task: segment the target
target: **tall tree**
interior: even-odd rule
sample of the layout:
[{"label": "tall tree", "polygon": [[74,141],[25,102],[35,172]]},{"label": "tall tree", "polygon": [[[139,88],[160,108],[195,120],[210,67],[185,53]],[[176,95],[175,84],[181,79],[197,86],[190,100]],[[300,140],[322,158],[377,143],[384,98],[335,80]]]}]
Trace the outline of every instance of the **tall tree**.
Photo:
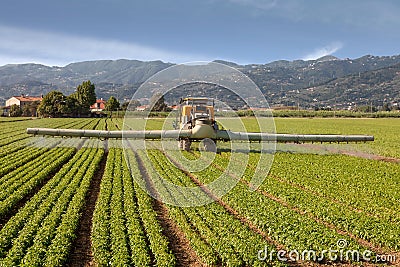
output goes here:
[{"label": "tall tree", "polygon": [[112,95],[106,103],[105,109],[108,111],[114,111],[120,108],[120,104],[118,100],[113,96]]},{"label": "tall tree", "polygon": [[86,81],[84,81],[80,86],[79,84],[76,90],[71,96],[71,97],[76,99],[78,104],[79,104],[80,109],[78,112],[81,114],[85,114],[89,113],[89,107],[96,102],[95,85],[90,82],[90,80]]},{"label": "tall tree", "polygon": [[72,117],[76,117],[80,112],[79,113],[80,107],[78,102],[75,98],[70,95],[71,96],[66,97],[64,109],[62,111],[64,114],[65,115]]},{"label": "tall tree", "polygon": [[67,103],[66,102],[66,98],[61,92],[57,91],[51,91],[43,97],[41,104],[38,107],[38,111],[41,116],[50,117],[58,117],[62,116],[65,111]]}]

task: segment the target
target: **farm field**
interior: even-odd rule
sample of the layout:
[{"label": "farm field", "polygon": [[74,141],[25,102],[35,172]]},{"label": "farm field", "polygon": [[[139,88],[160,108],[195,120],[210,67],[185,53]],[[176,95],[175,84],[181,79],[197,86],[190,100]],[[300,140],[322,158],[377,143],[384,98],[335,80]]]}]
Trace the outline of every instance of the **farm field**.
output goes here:
[{"label": "farm field", "polygon": [[[375,136],[375,142],[356,144],[278,144],[271,168],[258,168],[257,163],[265,158],[257,150],[257,144],[253,144],[249,154],[228,150],[226,144],[218,144],[222,149],[216,154],[194,150],[190,152],[171,150],[163,151],[159,141],[150,141],[145,151],[134,141],[83,139],[32,137],[24,133],[27,127],[39,127],[114,130],[123,129],[123,119],[30,119],[12,120],[0,117],[0,266],[294,266],[378,266],[400,266],[400,119],[324,119],[276,118],[275,123],[277,133],[344,134],[367,134]],[[220,198],[207,189],[191,195],[172,191],[168,184],[186,187],[203,186],[224,175],[237,183],[231,190]],[[146,190],[154,195],[182,203],[190,203],[191,199],[211,199],[212,203],[202,206],[176,206],[153,199]],[[161,129],[164,124],[171,128],[171,121],[162,119],[136,120],[137,129]],[[366,253],[369,261],[347,260],[346,251]],[[244,126],[250,131],[257,131],[256,121],[252,118],[243,118]],[[213,159],[207,168],[191,171],[191,163],[206,162],[209,158]],[[251,184],[254,175],[265,178],[259,188],[253,190]],[[235,130],[229,119],[221,118],[220,122],[226,128]],[[190,163],[185,167],[175,160],[182,156]],[[278,254],[279,249],[287,254]],[[302,258],[304,251],[308,258]]]}]

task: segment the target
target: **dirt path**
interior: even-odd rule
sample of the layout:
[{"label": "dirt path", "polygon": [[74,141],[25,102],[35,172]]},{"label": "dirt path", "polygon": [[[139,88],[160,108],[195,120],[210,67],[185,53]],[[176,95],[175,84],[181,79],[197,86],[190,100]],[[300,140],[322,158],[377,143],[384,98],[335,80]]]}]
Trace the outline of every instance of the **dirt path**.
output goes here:
[{"label": "dirt path", "polygon": [[106,139],[104,142],[105,152],[101,161],[100,166],[98,170],[92,180],[90,186],[86,200],[87,200],[83,210],[77,231],[77,236],[75,240],[66,266],[76,267],[89,266],[95,266],[93,256],[91,241],[92,220],[96,202],[99,194],[101,180],[104,173],[105,168],[108,154],[108,143]]},{"label": "dirt path", "polygon": [[[199,266],[205,266],[190,245],[189,241],[181,230],[174,221],[170,218],[169,214],[168,209],[165,204],[159,201],[154,199],[153,204],[153,209],[156,211],[158,220],[163,230],[163,234],[167,237],[170,248],[176,258],[176,266],[181,267],[192,266],[190,267]],[[142,176],[145,180],[149,191],[154,195],[158,195],[146,170],[140,157],[136,154],[136,158]]]}]

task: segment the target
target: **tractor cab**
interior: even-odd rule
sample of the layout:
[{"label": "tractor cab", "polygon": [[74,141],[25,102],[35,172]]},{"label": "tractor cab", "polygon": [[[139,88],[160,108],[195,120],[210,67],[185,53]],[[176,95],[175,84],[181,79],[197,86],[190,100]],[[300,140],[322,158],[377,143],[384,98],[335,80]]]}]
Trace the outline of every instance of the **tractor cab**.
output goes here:
[{"label": "tractor cab", "polygon": [[189,97],[191,98],[185,98],[180,100],[179,119],[180,129],[189,129],[193,128],[197,124],[204,124],[213,125],[215,121],[214,116],[214,104],[213,100],[206,98],[195,98]]},{"label": "tractor cab", "polygon": [[191,138],[179,138],[179,148],[186,151],[190,150],[191,140],[202,140],[202,145],[205,151],[216,151],[215,139],[218,128],[214,115],[214,103],[213,99],[189,97],[180,100],[179,113],[176,121],[174,124],[175,129],[184,130],[191,130]]}]

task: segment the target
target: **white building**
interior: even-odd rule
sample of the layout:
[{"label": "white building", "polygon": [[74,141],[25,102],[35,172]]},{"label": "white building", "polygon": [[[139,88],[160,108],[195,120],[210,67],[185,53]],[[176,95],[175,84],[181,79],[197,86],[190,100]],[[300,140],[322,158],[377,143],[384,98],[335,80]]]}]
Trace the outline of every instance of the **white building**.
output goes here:
[{"label": "white building", "polygon": [[14,96],[7,100],[6,103],[6,107],[9,107],[15,104],[16,105],[20,106],[21,109],[26,105],[36,101],[41,102],[43,98],[41,95],[40,97],[34,96],[26,96],[23,95],[19,96]]}]

